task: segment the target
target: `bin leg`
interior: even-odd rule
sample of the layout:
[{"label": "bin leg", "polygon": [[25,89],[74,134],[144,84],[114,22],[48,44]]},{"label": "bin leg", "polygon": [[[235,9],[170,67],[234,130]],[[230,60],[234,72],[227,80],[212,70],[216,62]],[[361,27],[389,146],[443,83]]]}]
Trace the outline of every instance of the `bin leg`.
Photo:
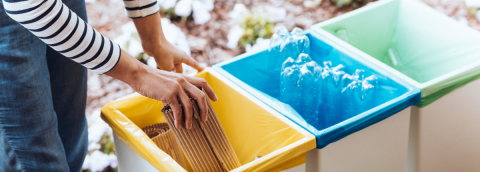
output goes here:
[{"label": "bin leg", "polygon": [[317,149],[313,149],[313,150],[308,151],[306,157],[306,162],[305,171],[308,172],[320,172],[320,157],[319,152],[321,151]]},{"label": "bin leg", "polygon": [[418,147],[419,137],[418,139],[419,133],[419,110],[416,106],[412,106],[411,109],[411,113],[410,120],[408,148],[407,157],[406,172],[417,172],[418,164],[417,166],[418,156]]}]

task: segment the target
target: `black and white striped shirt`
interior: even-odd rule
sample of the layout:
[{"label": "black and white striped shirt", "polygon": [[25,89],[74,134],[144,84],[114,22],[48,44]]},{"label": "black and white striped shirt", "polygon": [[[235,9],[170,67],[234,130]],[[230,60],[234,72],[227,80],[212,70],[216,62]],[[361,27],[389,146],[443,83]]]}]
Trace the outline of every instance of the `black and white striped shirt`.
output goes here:
[{"label": "black and white striped shirt", "polygon": [[[98,74],[103,74],[113,69],[119,60],[121,53],[120,47],[109,39],[99,33],[80,18],[59,0],[3,0],[3,4],[6,12],[10,17],[31,31],[35,35],[52,48],[65,56],[86,67]],[[160,10],[156,0],[124,0],[127,16],[134,18],[140,18],[154,14]]]}]

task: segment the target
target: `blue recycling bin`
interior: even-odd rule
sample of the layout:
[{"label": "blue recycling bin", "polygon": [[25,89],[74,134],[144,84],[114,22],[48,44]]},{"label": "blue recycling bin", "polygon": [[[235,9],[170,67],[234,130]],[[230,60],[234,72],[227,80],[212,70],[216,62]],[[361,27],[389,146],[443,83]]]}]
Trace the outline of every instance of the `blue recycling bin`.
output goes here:
[{"label": "blue recycling bin", "polygon": [[[405,171],[410,113],[409,107],[421,101],[420,90],[385,70],[371,63],[360,56],[315,32],[307,32],[310,42],[310,55],[313,61],[321,64],[325,61],[331,61],[333,65],[343,64],[345,73],[354,73],[356,69],[364,69],[363,76],[374,75],[378,77],[378,87],[372,97],[361,102],[352,97],[338,95],[336,102],[322,102],[321,106],[340,106],[332,108],[339,110],[328,113],[319,113],[301,114],[302,109],[296,109],[285,102],[280,93],[281,65],[288,57],[266,50],[241,55],[213,66],[213,69],[221,74],[266,104],[316,136],[317,149],[310,151],[307,155],[306,169],[312,171]],[[312,121],[313,119],[321,119],[329,122]],[[330,94],[323,89],[322,95]],[[301,102],[306,105],[311,102]]]}]

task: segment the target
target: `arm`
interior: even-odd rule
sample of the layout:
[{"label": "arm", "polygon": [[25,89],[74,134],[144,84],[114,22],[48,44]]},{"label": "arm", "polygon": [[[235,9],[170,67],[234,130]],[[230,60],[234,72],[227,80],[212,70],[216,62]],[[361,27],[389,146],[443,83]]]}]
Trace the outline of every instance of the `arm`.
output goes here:
[{"label": "arm", "polygon": [[174,68],[177,73],[182,73],[182,62],[200,71],[204,69],[193,59],[194,58],[189,57],[186,53],[170,43],[166,39],[163,32],[161,22],[161,18],[159,14],[155,14],[143,18],[133,19],[135,25],[141,39],[142,45],[144,52],[150,56],[154,57],[157,64],[157,67],[163,70],[170,71]]},{"label": "arm", "polygon": [[[215,96],[208,85],[195,78],[186,77],[182,75],[175,75],[164,72],[151,69],[141,64],[125,52],[116,44],[96,31],[80,18],[59,0],[3,0],[4,7],[7,14],[26,28],[48,45],[63,55],[99,74],[107,73],[108,75],[121,80],[130,85],[136,91],[145,96],[156,99],[165,103],[171,103],[171,106],[176,106],[176,117],[182,116],[181,109],[178,103],[178,98],[183,105],[187,93],[189,94],[199,102],[202,117],[205,121],[206,111],[206,100],[201,98],[205,96],[201,91],[191,89],[192,85],[204,87],[209,90],[209,96],[216,100]],[[188,129],[191,125],[191,105],[189,102],[184,104],[186,117],[186,123]],[[139,18],[147,15],[145,6],[129,9],[134,12],[130,15],[137,14]],[[178,124],[182,118],[177,118],[176,123]],[[152,10],[154,15],[158,10],[158,5],[156,11]],[[127,15],[129,10],[127,5]],[[142,5],[140,2],[136,5]]]}]

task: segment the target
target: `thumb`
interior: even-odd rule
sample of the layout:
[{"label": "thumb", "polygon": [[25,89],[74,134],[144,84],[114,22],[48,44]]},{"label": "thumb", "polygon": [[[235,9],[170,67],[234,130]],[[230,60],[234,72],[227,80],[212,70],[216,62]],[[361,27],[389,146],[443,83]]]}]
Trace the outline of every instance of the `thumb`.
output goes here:
[{"label": "thumb", "polygon": [[157,68],[163,70],[168,71],[172,71],[174,68],[173,61],[171,59],[167,58],[161,58],[163,59],[156,58],[155,61],[156,59]]}]

